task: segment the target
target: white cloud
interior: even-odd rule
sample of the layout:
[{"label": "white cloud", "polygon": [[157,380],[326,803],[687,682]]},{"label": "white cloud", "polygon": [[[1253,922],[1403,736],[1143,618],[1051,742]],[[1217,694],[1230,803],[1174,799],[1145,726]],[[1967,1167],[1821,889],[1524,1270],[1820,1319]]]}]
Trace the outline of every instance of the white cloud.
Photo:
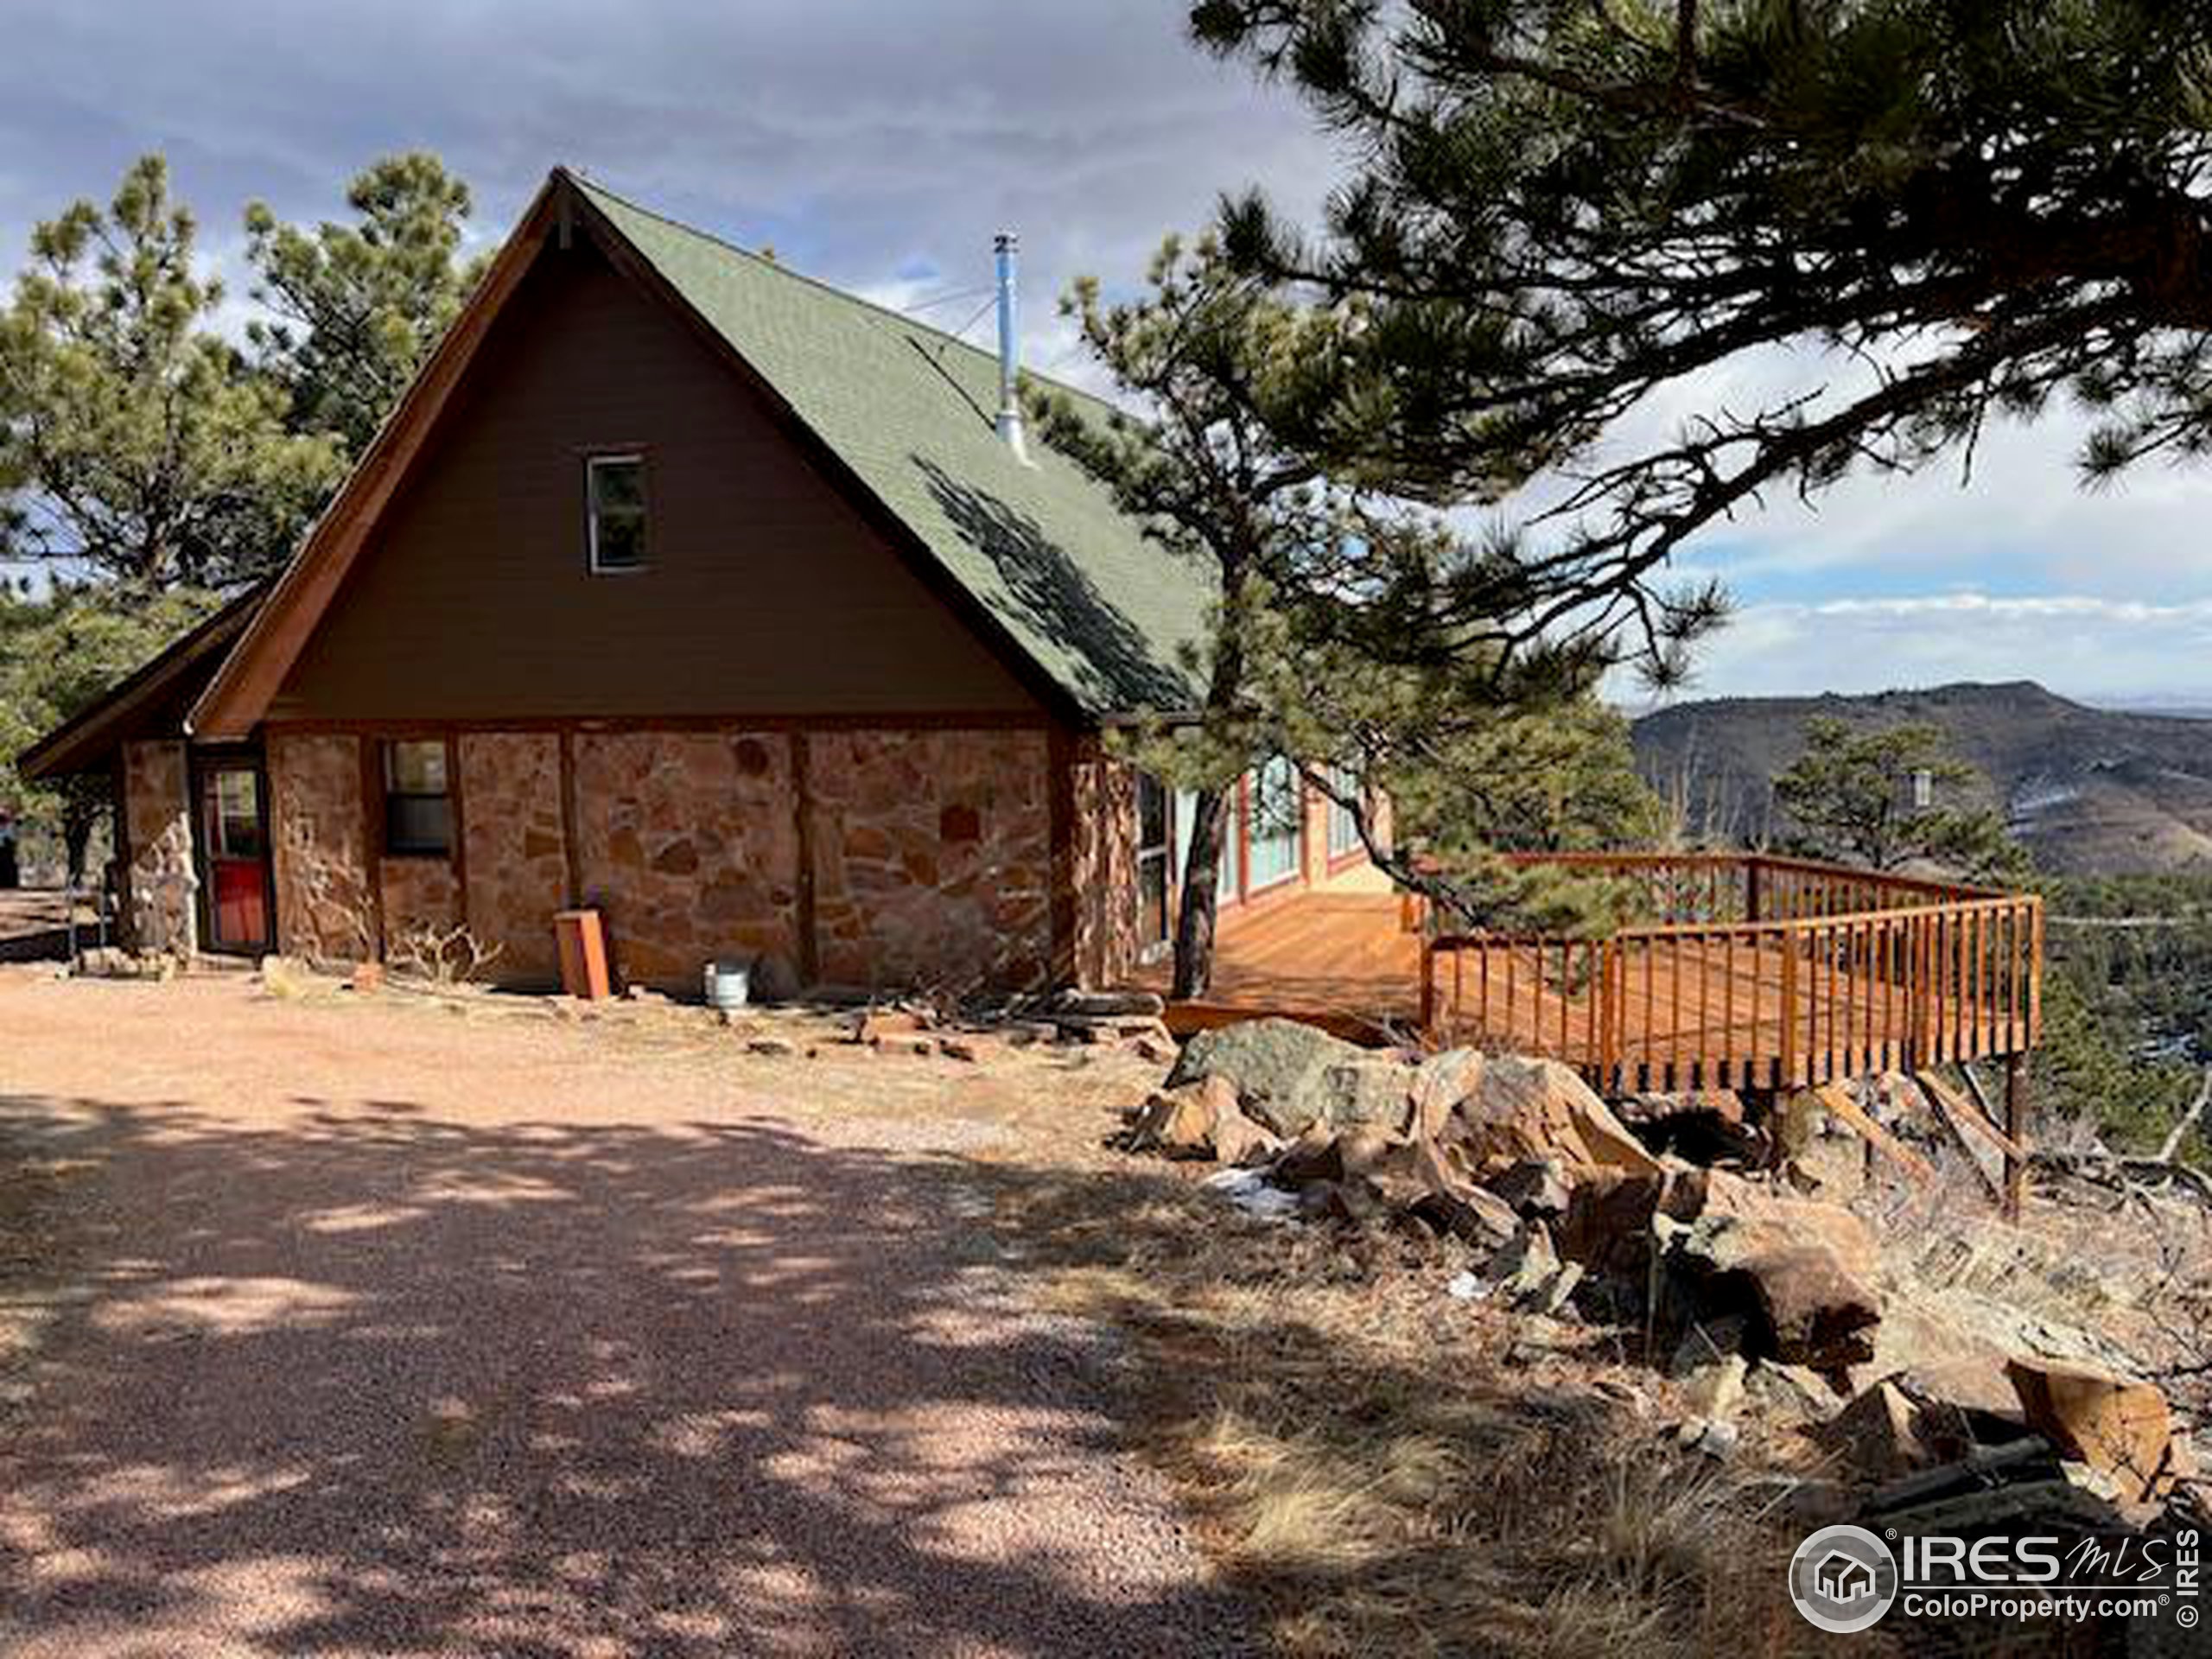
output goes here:
[{"label": "white cloud", "polygon": [[[301,29],[279,0],[210,0],[189,9],[0,3],[0,272],[20,259],[29,226],[80,194],[104,199],[134,155],[163,149],[231,285],[230,327],[247,285],[238,261],[238,210],[252,196],[293,217],[336,213],[344,180],[379,153],[432,147],[477,188],[480,232],[495,239],[556,160],[583,167],[616,188],[897,308],[989,282],[991,232],[1014,227],[1024,238],[1025,359],[1033,367],[1096,388],[1099,378],[1052,302],[1078,273],[1133,286],[1162,232],[1202,223],[1220,191],[1260,183],[1294,213],[1310,213],[1338,171],[1332,143],[1291,95],[1196,53],[1182,38],[1183,0],[1090,9],[952,0],[893,8],[821,0],[661,0],[620,16],[579,0],[389,0]],[[2212,689],[2194,605],[2212,600],[2212,473],[2140,472],[2108,494],[2083,494],[2070,464],[2084,422],[2063,412],[2035,427],[1998,426],[1986,435],[1968,489],[1948,463],[1912,479],[1857,476],[1806,507],[1786,494],[1693,544],[1683,563],[1727,579],[1746,608],[1706,654],[1703,680],[1713,691],[1816,689],[1976,676],[2046,678],[2059,689],[2119,693]],[[1617,447],[1669,432],[1701,408],[1756,408],[1821,378],[1840,397],[1866,372],[1849,360],[1776,350],[1668,391],[1616,434]],[[1970,609],[1961,595],[2052,595],[2106,610]],[[927,308],[926,319],[956,329],[974,313],[969,302]]]},{"label": "white cloud", "polygon": [[2035,680],[2062,695],[2105,702],[2196,698],[2212,691],[2212,599],[2164,603],[2075,593],[2018,598],[1962,591],[1946,594],[1750,605],[1705,649],[1693,695],[1770,695],[1819,690],[1858,692],[1968,680]]}]

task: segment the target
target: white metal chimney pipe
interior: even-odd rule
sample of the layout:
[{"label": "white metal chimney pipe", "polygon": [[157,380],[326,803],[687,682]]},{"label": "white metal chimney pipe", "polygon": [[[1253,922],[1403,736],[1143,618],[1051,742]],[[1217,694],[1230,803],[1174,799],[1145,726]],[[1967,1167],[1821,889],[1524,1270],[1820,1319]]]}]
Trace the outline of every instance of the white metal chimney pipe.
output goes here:
[{"label": "white metal chimney pipe", "polygon": [[1011,232],[1001,232],[995,238],[1000,387],[1000,404],[995,423],[997,434],[1020,460],[1027,464],[1028,457],[1018,390],[1019,359],[1018,237]]}]

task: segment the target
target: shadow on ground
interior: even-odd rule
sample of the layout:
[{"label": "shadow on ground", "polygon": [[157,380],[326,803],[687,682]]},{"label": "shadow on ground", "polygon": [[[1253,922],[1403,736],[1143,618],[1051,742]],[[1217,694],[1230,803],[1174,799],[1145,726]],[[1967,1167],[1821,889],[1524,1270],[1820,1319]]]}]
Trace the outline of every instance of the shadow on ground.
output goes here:
[{"label": "shadow on ground", "polygon": [[0,890],[0,963],[66,960],[68,942],[67,899],[60,892],[48,889],[22,888]]},{"label": "shadow on ground", "polygon": [[961,1221],[977,1198],[956,1160],[828,1146],[770,1119],[652,1128],[442,1122],[404,1100],[306,1107],[291,1128],[250,1130],[191,1110],[0,1096],[0,1116],[41,1123],[50,1145],[99,1147],[111,1173],[79,1254],[91,1294],[54,1346],[35,1403],[0,1432],[0,1648],[15,1654],[214,1650],[283,1653],[1199,1652],[1236,1649],[1235,1611],[1191,1573],[1189,1548],[1157,1506],[1133,1502],[1110,1455],[1122,1442],[1090,1328],[1014,1309],[986,1236]]}]

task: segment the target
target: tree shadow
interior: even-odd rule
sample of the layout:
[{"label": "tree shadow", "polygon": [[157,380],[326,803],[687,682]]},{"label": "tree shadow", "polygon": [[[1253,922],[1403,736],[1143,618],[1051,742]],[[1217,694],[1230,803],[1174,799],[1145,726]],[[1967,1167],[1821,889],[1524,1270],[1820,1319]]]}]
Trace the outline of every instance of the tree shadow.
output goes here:
[{"label": "tree shadow", "polygon": [[1032,518],[1000,499],[956,479],[931,461],[918,454],[910,457],[926,480],[932,498],[963,540],[990,561],[1018,607],[1039,632],[1073,662],[1087,701],[1102,709],[1178,710],[1192,706],[1196,695],[1182,672],[1148,640],[1141,628],[1103,593],[1089,573]]},{"label": "tree shadow", "polygon": [[87,1296],[53,1346],[33,1405],[0,1431],[0,1649],[14,1655],[207,1651],[241,1639],[286,1654],[383,1651],[711,1655],[751,1652],[1242,1652],[1239,1610],[1191,1573],[1185,1545],[1115,1473],[1124,1440],[1092,1327],[1026,1312],[984,1234],[957,1223],[979,1200],[955,1159],[829,1145],[773,1118],[647,1128],[445,1122],[410,1102],[308,1103],[303,1122],[251,1129],[191,1109],[0,1096],[0,1111],[58,1150],[99,1148],[110,1172],[80,1252]]}]

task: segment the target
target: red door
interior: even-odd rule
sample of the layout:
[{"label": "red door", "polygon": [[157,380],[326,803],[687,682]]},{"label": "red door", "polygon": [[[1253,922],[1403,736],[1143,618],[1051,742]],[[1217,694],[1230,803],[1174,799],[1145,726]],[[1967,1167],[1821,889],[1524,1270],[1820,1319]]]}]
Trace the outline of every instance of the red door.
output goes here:
[{"label": "red door", "polygon": [[205,912],[211,950],[257,955],[270,946],[267,828],[262,765],[257,757],[204,759],[200,768],[200,812]]}]

